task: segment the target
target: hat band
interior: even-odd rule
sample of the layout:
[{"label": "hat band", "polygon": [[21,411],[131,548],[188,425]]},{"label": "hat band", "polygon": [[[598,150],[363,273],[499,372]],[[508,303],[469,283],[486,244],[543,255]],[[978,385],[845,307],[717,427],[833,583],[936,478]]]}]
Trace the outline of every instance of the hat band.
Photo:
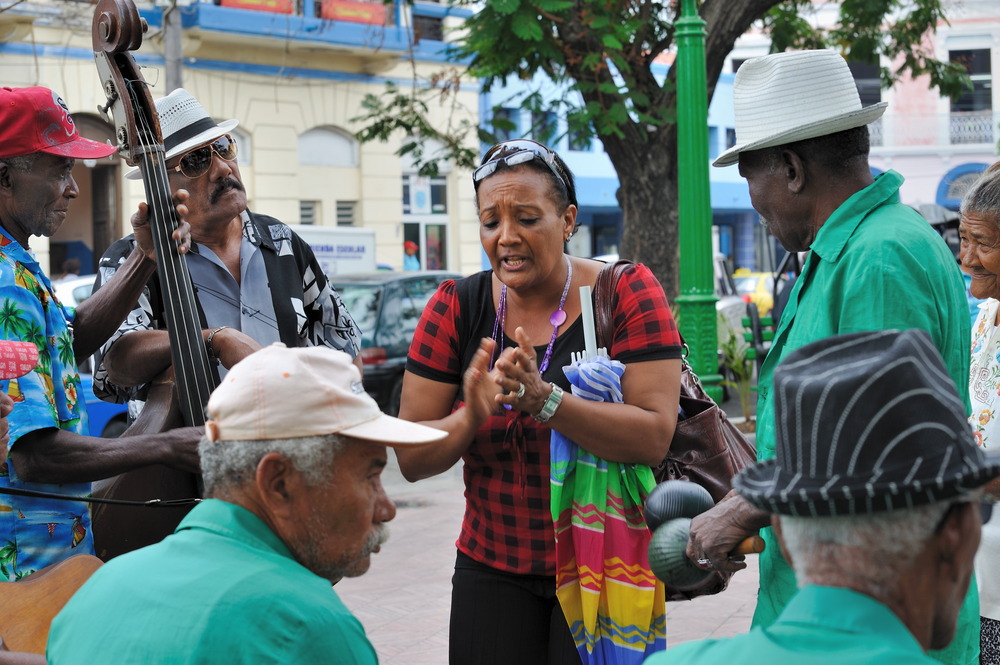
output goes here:
[{"label": "hat band", "polygon": [[191,124],[164,138],[164,147],[168,153],[182,143],[200,134],[217,128],[219,126],[211,118],[206,116]]}]

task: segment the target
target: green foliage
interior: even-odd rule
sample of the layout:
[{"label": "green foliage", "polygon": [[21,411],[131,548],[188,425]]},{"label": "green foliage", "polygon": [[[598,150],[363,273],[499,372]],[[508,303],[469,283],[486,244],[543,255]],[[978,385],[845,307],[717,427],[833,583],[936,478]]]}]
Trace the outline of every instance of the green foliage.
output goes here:
[{"label": "green foliage", "polygon": [[[669,299],[677,296],[678,246],[675,70],[664,76],[656,59],[676,55],[675,24],[681,6],[691,6],[684,0],[444,0],[475,10],[451,46],[449,58],[469,76],[479,79],[485,92],[513,78],[525,82],[529,92],[498,102],[497,107],[519,107],[539,112],[545,109],[567,119],[567,131],[576,145],[585,145],[595,136],[600,139],[617,173],[624,216],[621,254],[648,264],[666,288]],[[928,37],[944,19],[943,0],[828,0],[695,0],[706,31],[705,58],[710,102],[717,77],[739,36],[757,24],[772,40],[772,50],[833,47],[849,59],[869,63],[892,62],[881,70],[882,85],[890,86],[904,75],[927,76],[931,85],[954,97],[971,84],[960,66],[934,59]],[[386,140],[395,131],[408,136],[401,150],[416,156],[423,137],[436,138],[454,153],[447,155],[459,166],[475,165],[475,154],[465,147],[467,135],[488,144],[515,130],[515,124],[495,113],[495,125],[477,129],[457,120],[438,131],[421,117],[433,100],[456,96],[458,79],[449,75],[426,82],[416,79],[409,95],[390,87],[380,99],[368,98],[360,120],[370,124],[358,134],[359,140]],[[829,29],[817,28],[813,12],[837,6],[840,19]]]},{"label": "green foliage", "polygon": [[[479,151],[466,145],[466,138],[472,135],[478,140],[482,140],[480,128],[470,121],[468,114],[452,114],[448,126],[440,128],[428,120],[429,108],[425,90],[407,94],[390,82],[383,96],[367,94],[362,102],[363,115],[352,118],[352,122],[363,122],[367,125],[355,135],[360,142],[376,140],[386,143],[395,132],[401,132],[404,136],[402,144],[397,154],[401,156],[408,155],[418,166],[418,174],[428,176],[438,176],[440,161],[449,159],[462,168],[475,168]],[[428,139],[433,139],[444,147],[438,151],[428,154]],[[454,99],[454,95],[442,93],[442,99]],[[457,79],[448,81],[445,85],[458,85]]]},{"label": "green foliage", "polygon": [[[467,74],[481,79],[485,91],[513,76],[529,82],[540,72],[564,91],[558,98],[546,104],[538,93],[540,85],[520,99],[500,100],[496,108],[517,106],[541,113],[541,105],[571,122],[568,131],[579,141],[586,135],[612,141],[642,145],[650,140],[651,133],[676,123],[673,77],[654,76],[652,66],[657,56],[674,50],[676,1],[611,0],[452,0],[452,4],[478,9],[466,23],[461,38],[452,46],[451,61],[465,64]],[[747,19],[747,28],[755,18],[772,40],[772,50],[836,47],[849,59],[873,63],[882,55],[895,63],[881,70],[882,85],[889,87],[905,74],[924,75],[944,94],[956,96],[970,85],[960,65],[935,60],[923,38],[945,19],[942,0],[840,0],[840,21],[827,31],[816,27],[812,14],[816,5],[810,0],[756,0]],[[457,92],[457,85],[444,84],[440,78],[427,85],[419,81],[408,95],[391,84],[381,98],[367,97],[360,121],[369,123],[358,135],[359,140],[386,140],[395,130],[414,137],[434,137],[456,152],[444,155],[465,166],[475,161],[461,140],[477,131],[461,122],[437,132],[423,117],[435,95],[443,98]],[[736,6],[710,7],[730,0],[702,0],[701,15],[720,20],[721,14],[750,11]],[[478,137],[490,142],[515,130],[515,124],[500,117]],[[707,51],[708,62],[726,57],[727,53]],[[421,149],[409,142],[403,145],[408,153],[419,154]],[[629,179],[627,173],[618,173],[622,183]],[[715,26],[710,22],[705,29],[711,34]]]},{"label": "green foliage", "polygon": [[787,0],[769,11],[762,21],[772,40],[772,53],[790,49],[835,47],[849,60],[878,65],[881,56],[892,62],[893,66],[881,67],[880,77],[883,87],[891,87],[905,75],[915,77],[927,75],[932,88],[939,89],[942,94],[955,98],[971,86],[964,68],[960,64],[941,61],[935,58],[931,42],[924,37],[934,32],[939,23],[947,23],[942,0],[841,0],[838,23],[825,32],[813,26],[807,17],[812,3],[807,0]]},{"label": "green foliage", "polygon": [[722,364],[732,378],[723,380],[721,383],[736,390],[740,404],[741,412],[746,420],[750,420],[753,415],[753,394],[754,362],[747,357],[748,345],[738,333],[730,325],[726,318],[719,314],[718,319],[719,330],[728,332],[720,348],[723,357]]},{"label": "green foliage", "polygon": [[[576,123],[575,132],[586,131],[609,136],[623,137],[625,126],[635,126],[644,132],[647,126],[659,126],[674,121],[674,111],[665,94],[673,89],[673,81],[654,78],[651,68],[653,60],[670,46],[673,30],[672,13],[665,2],[617,2],[598,0],[571,2],[567,0],[504,1],[490,0],[465,24],[465,38],[456,47],[456,56],[470,60],[469,74],[482,78],[485,91],[511,77],[529,81],[539,72],[566,91],[551,109],[563,117],[574,116],[582,121]],[[503,100],[501,105],[511,107],[516,100]]]}]

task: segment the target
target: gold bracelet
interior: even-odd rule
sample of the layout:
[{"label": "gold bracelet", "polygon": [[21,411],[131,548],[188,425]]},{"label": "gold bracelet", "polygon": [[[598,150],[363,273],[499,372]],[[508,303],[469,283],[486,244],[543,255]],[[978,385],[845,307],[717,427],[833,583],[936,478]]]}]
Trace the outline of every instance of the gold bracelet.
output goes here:
[{"label": "gold bracelet", "polygon": [[207,351],[210,364],[215,365],[220,365],[220,360],[214,351],[213,344],[214,336],[223,329],[231,328],[229,326],[223,325],[212,330],[207,337],[206,344]]}]

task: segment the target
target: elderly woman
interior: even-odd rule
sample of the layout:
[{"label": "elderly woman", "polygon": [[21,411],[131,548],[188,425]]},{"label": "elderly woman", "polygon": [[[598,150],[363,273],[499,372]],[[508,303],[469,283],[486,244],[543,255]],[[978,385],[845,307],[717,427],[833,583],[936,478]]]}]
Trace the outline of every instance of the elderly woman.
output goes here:
[{"label": "elderly woman", "polygon": [[443,442],[397,453],[402,473],[412,481],[442,473],[463,459],[467,502],[452,587],[451,663],[580,663],[555,593],[556,558],[549,489],[549,437],[553,428],[595,455],[612,461],[656,465],[663,459],[672,437],[678,413],[680,340],[662,287],[644,265],[631,267],[618,282],[614,337],[608,353],[625,364],[622,404],[597,403],[573,396],[563,370],[573,352],[585,348],[579,287],[594,284],[603,263],[565,255],[564,244],[574,232],[578,210],[573,176],[560,157],[540,143],[518,139],[491,147],[474,173],[481,241],[493,268],[461,280],[444,282],[424,312],[411,345],[402,393],[400,417],[429,424],[450,433]]},{"label": "elderly woman", "polygon": [[[972,406],[971,422],[977,444],[987,448],[1000,448],[1000,427],[997,420],[997,410],[1000,405],[1000,162],[995,162],[972,186],[961,204],[960,255],[962,270],[971,276],[970,292],[974,297],[986,299],[973,326],[972,351],[970,371],[970,399]],[[981,664],[1000,665],[1000,521],[995,518],[983,526],[982,541],[976,560],[976,573],[979,586],[981,623]],[[986,490],[995,497],[1000,495],[1000,483],[993,481]]]}]

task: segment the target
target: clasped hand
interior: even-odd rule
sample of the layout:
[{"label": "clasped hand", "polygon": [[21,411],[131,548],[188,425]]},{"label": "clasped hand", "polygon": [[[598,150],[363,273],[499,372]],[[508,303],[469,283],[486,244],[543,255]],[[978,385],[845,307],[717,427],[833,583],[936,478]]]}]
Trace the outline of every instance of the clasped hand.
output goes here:
[{"label": "clasped hand", "polygon": [[466,406],[476,414],[476,420],[480,423],[504,408],[511,408],[531,414],[539,413],[552,391],[550,384],[544,381],[538,373],[536,353],[528,336],[519,326],[514,332],[514,338],[518,345],[503,350],[491,369],[490,362],[495,353],[496,342],[488,337],[483,339],[463,378],[463,390]]}]

